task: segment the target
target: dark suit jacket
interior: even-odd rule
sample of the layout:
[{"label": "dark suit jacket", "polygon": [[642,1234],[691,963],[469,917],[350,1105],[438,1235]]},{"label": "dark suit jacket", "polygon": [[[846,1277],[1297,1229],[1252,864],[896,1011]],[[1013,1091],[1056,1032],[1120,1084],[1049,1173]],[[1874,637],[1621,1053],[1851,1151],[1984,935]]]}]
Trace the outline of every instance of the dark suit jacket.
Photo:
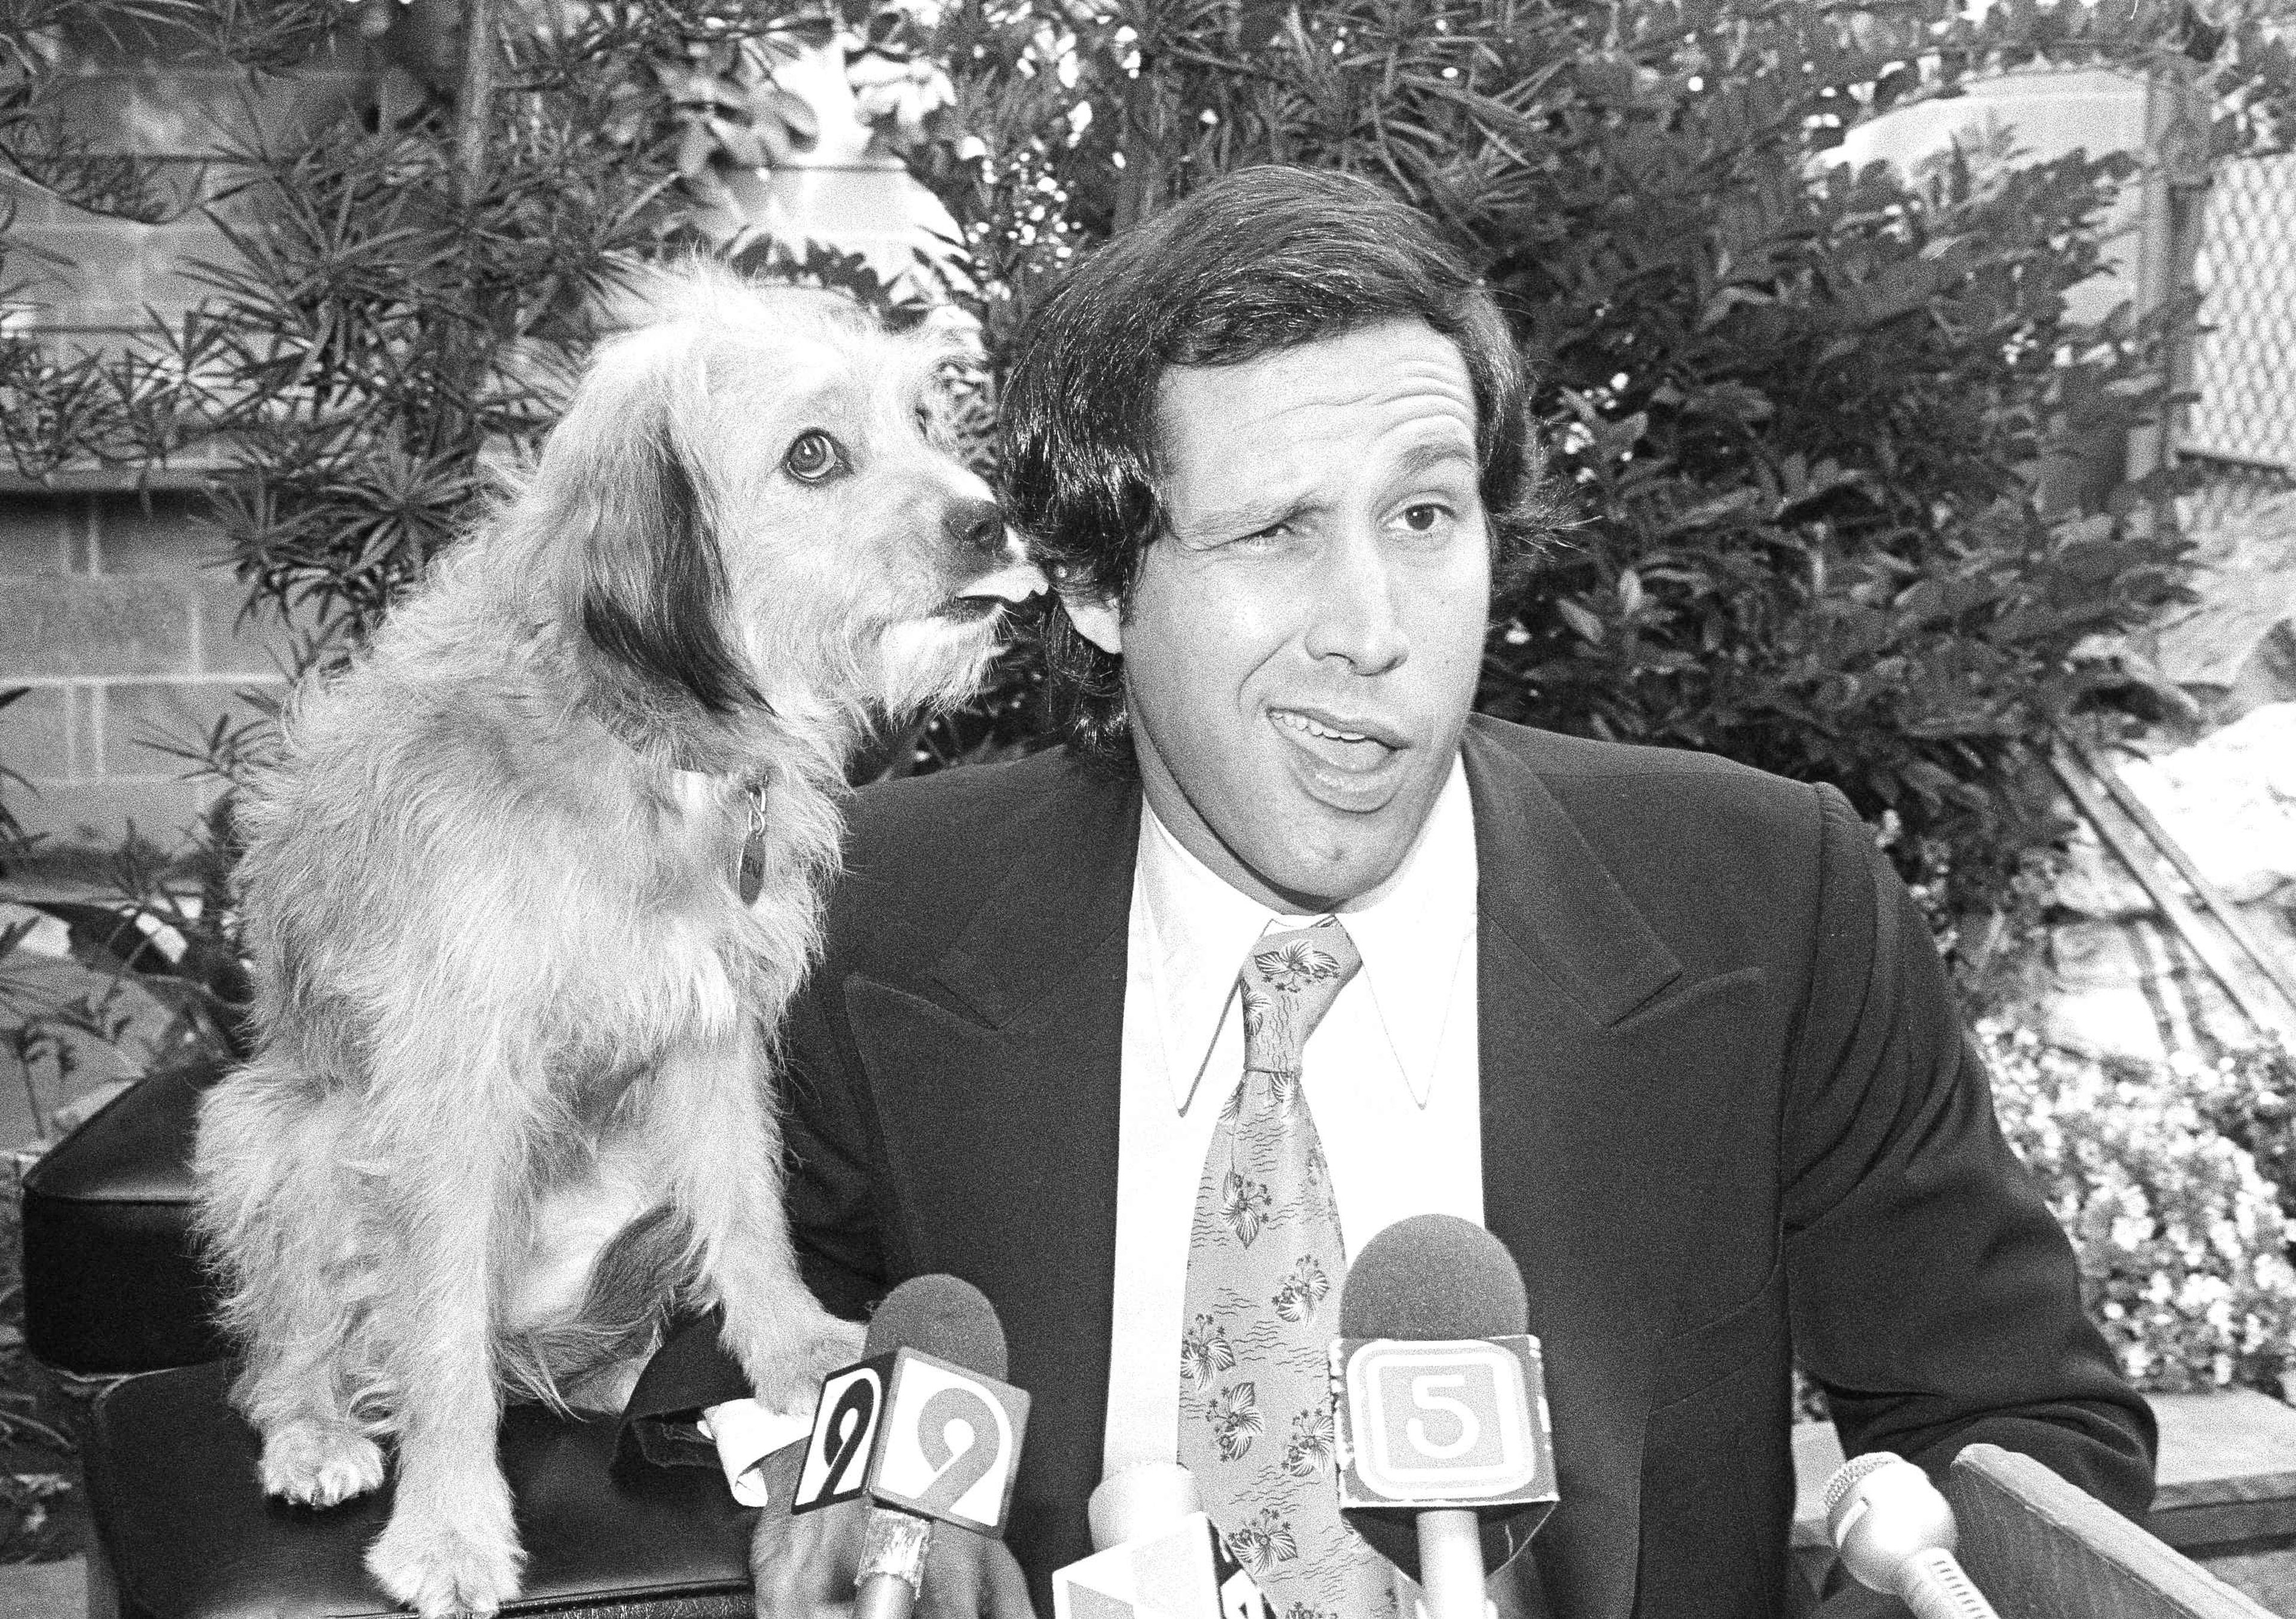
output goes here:
[{"label": "dark suit jacket", "polygon": [[[2127,1512],[2150,1500],[2152,1424],[2080,1311],[2070,1250],[2003,1142],[1923,919],[1841,796],[1692,753],[1592,744],[1478,719],[1464,743],[1480,855],[1480,1045],[1486,1222],[1521,1263],[1547,1368],[1562,1503],[1532,1546],[1550,1602],[1572,1619],[1778,1612],[1791,1506],[1789,1347],[1827,1387],[1848,1449],[1893,1449],[1936,1469],[1972,1440],[2022,1450]],[[944,1270],[979,1285],[998,1309],[1011,1344],[1011,1377],[1035,1399],[1009,1535],[1046,1614],[1050,1570],[1088,1552],[1083,1506],[1101,1475],[1117,1212],[1118,1075],[1138,787],[1056,753],[895,785],[861,796],[820,966],[790,1021],[785,1069],[791,1212],[809,1278],[831,1308],[857,1315],[902,1278]]]}]

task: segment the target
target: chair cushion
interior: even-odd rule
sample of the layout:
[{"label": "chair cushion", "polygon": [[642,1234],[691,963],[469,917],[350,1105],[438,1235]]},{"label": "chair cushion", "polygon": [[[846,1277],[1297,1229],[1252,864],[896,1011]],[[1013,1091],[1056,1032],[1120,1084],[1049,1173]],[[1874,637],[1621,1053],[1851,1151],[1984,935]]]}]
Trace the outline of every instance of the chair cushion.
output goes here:
[{"label": "chair cushion", "polygon": [[[257,1483],[258,1438],[226,1403],[227,1368],[209,1365],[137,1377],[110,1390],[94,1405],[86,1462],[87,1489],[101,1551],[118,1590],[121,1619],[339,1619],[398,1612],[365,1574],[362,1554],[387,1519],[390,1489],[323,1511],[266,1500]],[[617,1462],[614,1418],[562,1419],[537,1406],[510,1409],[501,1429],[500,1451],[528,1557],[524,1595],[506,1614],[645,1615],[646,1619],[749,1619],[752,1609],[746,1556],[754,1513],[735,1506],[717,1470]]]},{"label": "chair cushion", "polygon": [[47,1152],[23,1177],[22,1242],[27,1340],[34,1354],[54,1367],[81,1374],[132,1373],[216,1360],[226,1348],[212,1320],[213,1294],[193,1241],[191,1158],[199,1097],[215,1072],[201,1067],[156,1073],[136,1083]]}]

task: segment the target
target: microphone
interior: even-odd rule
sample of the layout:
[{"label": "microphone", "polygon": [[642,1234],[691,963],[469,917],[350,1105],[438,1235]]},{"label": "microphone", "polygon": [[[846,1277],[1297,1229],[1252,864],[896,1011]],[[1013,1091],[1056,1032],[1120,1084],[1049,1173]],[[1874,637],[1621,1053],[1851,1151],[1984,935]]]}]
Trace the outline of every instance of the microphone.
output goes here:
[{"label": "microphone", "polygon": [[980,1533],[1001,1536],[1005,1524],[1029,1407],[1029,1394],[1005,1383],[1006,1344],[993,1308],[976,1287],[954,1277],[936,1274],[913,1278],[888,1294],[870,1324],[861,1361],[825,1377],[791,1509],[793,1516],[867,1496],[873,1500],[857,1574],[856,1619],[907,1619],[920,1591],[935,1522],[946,1522]]},{"label": "microphone", "polygon": [[1484,1619],[1487,1556],[1501,1566],[1521,1549],[1558,1500],[1539,1344],[1528,1334],[1528,1298],[1520,1271],[1504,1246],[1484,1229],[1454,1216],[1429,1214],[1401,1220],[1377,1234],[1349,1267],[1341,1290],[1341,1337],[1332,1349],[1334,1377],[1341,1385],[1337,1424],[1340,1504],[1351,1525],[1376,1549],[1420,1581],[1431,1619]]},{"label": "microphone", "polygon": [[1848,1572],[1868,1590],[1900,1598],[1920,1619],[1998,1619],[1995,1610],[1972,1583],[1954,1556],[1958,1533],[1949,1504],[1920,1468],[1889,1451],[1876,1451],[1853,1458],[1834,1472],[1824,1489],[1829,1536]]},{"label": "microphone", "polygon": [[1104,1478],[1088,1501],[1087,1513],[1095,1554],[1054,1572],[1053,1581],[1054,1619],[1268,1619],[1267,1605],[1252,1579],[1230,1555],[1203,1511],[1193,1476],[1178,1463],[1138,1463]]}]

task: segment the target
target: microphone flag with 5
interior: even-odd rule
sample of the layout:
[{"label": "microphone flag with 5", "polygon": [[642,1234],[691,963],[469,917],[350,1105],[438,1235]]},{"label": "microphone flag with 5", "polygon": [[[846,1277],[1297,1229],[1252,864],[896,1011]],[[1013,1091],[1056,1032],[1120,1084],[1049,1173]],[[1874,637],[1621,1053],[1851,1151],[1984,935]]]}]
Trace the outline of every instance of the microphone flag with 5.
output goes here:
[{"label": "microphone flag with 5", "polygon": [[1528,1334],[1528,1300],[1520,1272],[1504,1246],[1484,1229],[1453,1216],[1430,1214],[1398,1221],[1376,1235],[1349,1267],[1341,1293],[1341,1336],[1332,1346],[1339,1504],[1357,1533],[1425,1587],[1433,1619],[1483,1615],[1483,1579],[1521,1550],[1559,1499],[1539,1343]]},{"label": "microphone flag with 5", "polygon": [[825,1377],[790,1510],[794,1516],[865,1498],[873,1502],[860,1580],[863,1614],[903,1615],[918,1592],[933,1523],[946,1523],[985,1535],[1001,1536],[1006,1524],[1029,1409],[1029,1394],[1002,1380],[1007,1360],[1002,1330],[986,1297],[954,1276],[929,1275],[906,1281],[887,1296],[872,1320],[862,1360]]}]

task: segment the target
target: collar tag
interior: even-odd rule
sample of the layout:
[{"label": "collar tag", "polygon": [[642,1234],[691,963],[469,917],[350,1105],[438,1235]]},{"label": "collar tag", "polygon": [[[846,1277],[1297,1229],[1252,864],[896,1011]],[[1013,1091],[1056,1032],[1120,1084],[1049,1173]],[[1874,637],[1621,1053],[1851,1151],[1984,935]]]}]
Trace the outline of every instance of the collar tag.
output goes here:
[{"label": "collar tag", "polygon": [[746,832],[739,852],[734,884],[742,903],[745,908],[754,904],[761,889],[764,872],[764,856],[761,829],[753,826]]}]

